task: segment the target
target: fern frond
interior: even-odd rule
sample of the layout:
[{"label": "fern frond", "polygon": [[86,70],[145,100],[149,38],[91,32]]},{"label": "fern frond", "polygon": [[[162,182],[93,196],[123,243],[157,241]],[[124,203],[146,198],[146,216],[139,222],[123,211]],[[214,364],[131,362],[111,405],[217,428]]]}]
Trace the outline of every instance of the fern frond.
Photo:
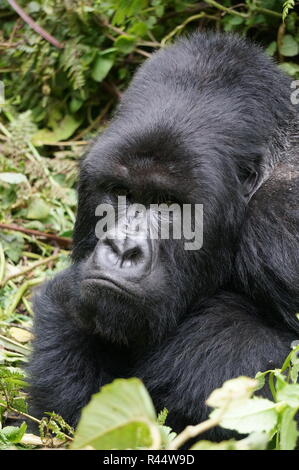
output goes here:
[{"label": "fern frond", "polygon": [[62,67],[67,74],[71,81],[74,90],[80,89],[84,87],[85,83],[84,67],[81,61],[81,57],[85,51],[85,46],[78,43],[80,38],[75,38],[77,39],[70,40],[66,45],[63,53],[61,57],[61,63]]}]

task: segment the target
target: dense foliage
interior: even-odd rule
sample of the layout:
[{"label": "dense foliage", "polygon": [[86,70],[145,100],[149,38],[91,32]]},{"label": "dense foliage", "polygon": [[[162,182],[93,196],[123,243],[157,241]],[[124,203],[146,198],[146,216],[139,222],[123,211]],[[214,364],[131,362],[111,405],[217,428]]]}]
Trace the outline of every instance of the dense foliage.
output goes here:
[{"label": "dense foliage", "polygon": [[[0,0],[0,79],[4,84],[5,101],[0,112],[0,405],[0,447],[8,448],[70,445],[74,448],[178,448],[193,431],[195,436],[215,424],[247,434],[249,438],[216,444],[201,441],[193,448],[244,449],[260,448],[294,449],[298,435],[294,417],[299,408],[298,359],[294,349],[281,369],[257,375],[258,383],[250,379],[240,378],[226,384],[209,398],[209,404],[214,410],[210,419],[177,438],[164,424],[167,412],[163,411],[158,417],[142,384],[136,379],[117,381],[103,389],[85,409],[73,441],[73,431],[60,417],[53,414],[38,422],[41,437],[28,434],[23,418],[27,416],[25,376],[21,369],[30,351],[32,312],[30,300],[32,289],[55,271],[63,268],[67,263],[73,224],[75,219],[77,163],[89,140],[106,122],[136,69],[153,51],[170,43],[177,37],[198,28],[230,31],[248,35],[262,45],[287,73],[299,80],[299,31],[298,2],[277,0],[213,1],[195,2],[184,0],[61,0],[18,1],[22,14],[27,13],[26,22],[16,11],[15,1]],[[251,397],[254,391],[266,377],[273,395],[273,401]],[[123,411],[120,417],[111,407],[111,403],[121,404]]]},{"label": "dense foliage", "polygon": [[[0,72],[4,73],[3,77],[6,89],[6,99],[19,111],[31,110],[33,121],[44,130],[34,137],[35,143],[54,142],[67,139],[76,132],[89,126],[97,127],[103,117],[113,105],[121,92],[126,86],[134,70],[154,49],[162,47],[179,35],[200,28],[240,32],[250,36],[267,48],[268,53],[275,56],[290,74],[299,76],[299,67],[293,60],[298,54],[298,42],[299,34],[297,13],[291,8],[295,6],[294,0],[283,2],[279,0],[247,0],[243,3],[227,0],[220,2],[213,1],[197,2],[182,0],[137,0],[129,2],[123,0],[93,1],[70,0],[20,1],[20,5],[35,22],[56,39],[58,47],[54,46],[40,34],[36,32],[7,6],[6,0],[0,0],[0,18],[3,22],[0,33],[0,47],[3,52],[0,59]],[[287,18],[282,23],[282,14]]]}]

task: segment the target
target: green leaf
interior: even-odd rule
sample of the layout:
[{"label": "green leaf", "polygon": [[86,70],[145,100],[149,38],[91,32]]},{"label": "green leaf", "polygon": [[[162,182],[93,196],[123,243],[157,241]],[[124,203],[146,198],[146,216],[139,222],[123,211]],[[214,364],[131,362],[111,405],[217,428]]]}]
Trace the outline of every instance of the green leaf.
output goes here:
[{"label": "green leaf", "polygon": [[159,428],[156,422],[156,414],[150,396],[142,383],[139,379],[133,378],[128,380],[122,379],[117,379],[110,384],[103,386],[100,392],[94,395],[89,403],[83,410],[81,417],[72,446],[75,450],[90,447],[97,449],[132,449],[153,447],[158,448],[161,442],[161,438]]},{"label": "green leaf", "polygon": [[285,62],[279,65],[279,66],[283,71],[291,76],[296,76],[299,72],[299,65],[295,63],[291,62]]},{"label": "green leaf", "polygon": [[277,392],[277,400],[286,402],[288,405],[294,408],[299,408],[299,384],[287,384]]},{"label": "green leaf", "polygon": [[121,52],[125,54],[129,54],[130,53],[135,49],[136,43],[136,39],[134,36],[120,35],[116,40],[114,44],[117,49]]},{"label": "green leaf", "polygon": [[40,146],[49,144],[65,140],[72,136],[75,131],[81,124],[81,120],[76,119],[73,115],[65,115],[63,119],[57,123],[56,121],[55,126],[53,132],[48,129],[42,129],[33,135],[31,140],[32,144],[36,146]]},{"label": "green leaf", "polygon": [[3,243],[4,251],[7,257],[15,263],[17,263],[22,255],[23,249],[24,251],[24,246],[25,244],[23,236],[19,233],[15,232],[17,233],[9,234],[0,234],[0,239]]},{"label": "green leaf", "polygon": [[193,445],[190,450],[235,450],[236,448],[236,441],[234,440],[224,441],[217,443],[205,440],[201,440]]},{"label": "green leaf", "polygon": [[26,218],[29,219],[42,220],[47,218],[50,213],[51,208],[43,199],[36,197],[32,199],[28,207]]},{"label": "green leaf", "polygon": [[[239,433],[244,434],[248,433],[269,431],[273,429],[277,422],[278,415],[276,409],[276,405],[269,400],[262,398],[255,397],[254,399],[240,400],[231,403],[227,410],[223,415],[220,421],[220,425],[225,428],[238,431]],[[209,417],[213,418],[219,418],[219,410],[214,410]]]},{"label": "green leaf", "polygon": [[295,0],[285,0],[283,4],[283,9],[282,18],[284,22],[286,18],[288,16],[289,12],[290,9],[294,8],[295,4]]},{"label": "green leaf", "polygon": [[224,383],[222,387],[214,390],[208,398],[206,403],[211,407],[216,408],[221,408],[226,407],[229,402],[233,402],[237,401],[244,400],[251,397],[258,384],[259,383],[255,380],[247,377],[241,376],[240,377],[226,381]]},{"label": "green leaf", "polygon": [[241,17],[227,15],[224,20],[224,29],[226,32],[233,31],[237,27],[244,23],[245,19]]},{"label": "green leaf", "polygon": [[145,36],[148,30],[149,29],[147,24],[144,22],[136,22],[129,28],[128,32],[133,34],[136,36],[141,37]]},{"label": "green leaf", "polygon": [[283,37],[280,47],[279,45],[279,50],[282,55],[288,57],[292,57],[297,55],[299,51],[299,46],[295,38],[288,34]]},{"label": "green leaf", "polygon": [[0,181],[10,184],[16,184],[25,183],[28,181],[26,176],[24,174],[11,172],[3,172],[5,173],[0,173]]},{"label": "green leaf", "polygon": [[27,427],[26,423],[24,421],[21,426],[18,428],[19,427],[9,426],[5,427],[1,430],[0,431],[0,442],[2,438],[4,440],[2,441],[6,441],[10,443],[19,443],[21,440],[26,431]]},{"label": "green leaf", "polygon": [[70,102],[70,105],[69,105],[71,113],[76,113],[81,107],[83,105],[84,101],[75,97],[73,97]]},{"label": "green leaf", "polygon": [[91,74],[92,77],[95,81],[100,82],[106,77],[110,70],[113,65],[114,61],[112,58],[108,58],[100,56],[98,56],[94,64],[92,69]]},{"label": "green leaf", "polygon": [[277,43],[276,41],[272,41],[269,45],[265,50],[268,55],[273,56],[277,50]]},{"label": "green leaf", "polygon": [[299,434],[297,428],[297,424],[294,418],[295,414],[297,413],[297,409],[287,407],[283,412],[280,427],[280,446],[279,450],[293,450],[296,446],[297,441]]}]

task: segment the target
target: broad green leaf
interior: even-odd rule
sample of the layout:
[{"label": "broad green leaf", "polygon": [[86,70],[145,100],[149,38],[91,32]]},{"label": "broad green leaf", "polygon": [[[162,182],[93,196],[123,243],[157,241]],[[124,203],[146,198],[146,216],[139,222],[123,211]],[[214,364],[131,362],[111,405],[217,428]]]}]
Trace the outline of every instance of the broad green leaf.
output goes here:
[{"label": "broad green leaf", "polygon": [[47,218],[50,213],[51,209],[50,205],[46,203],[43,199],[36,197],[31,200],[31,201],[28,207],[27,214],[27,219],[31,219],[42,220]]},{"label": "broad green leaf", "polygon": [[[252,399],[238,400],[231,403],[227,410],[222,416],[220,421],[220,425],[225,428],[238,431],[239,433],[244,434],[255,432],[263,432],[272,430],[276,424],[278,416],[275,403],[274,403],[266,399],[256,397]],[[219,410],[215,409],[210,416],[212,418],[219,418]]]},{"label": "broad green leaf", "polygon": [[299,407],[299,384],[287,384],[277,392],[277,400],[286,402],[289,406],[295,408]]},{"label": "broad green leaf", "polygon": [[280,450],[293,450],[296,446],[297,441],[299,434],[297,428],[297,424],[294,418],[295,414],[297,413],[297,409],[287,407],[283,412],[281,421],[280,426]]},{"label": "broad green leaf", "polygon": [[94,64],[92,69],[91,74],[92,77],[95,81],[100,82],[106,77],[110,70],[113,65],[114,61],[112,58],[108,58],[100,56],[98,56]]},{"label": "broad green leaf", "polygon": [[287,57],[291,57],[296,56],[299,52],[299,46],[295,38],[289,34],[288,34],[283,37],[283,38],[281,43],[279,47],[279,50],[282,55]]},{"label": "broad green leaf", "polygon": [[40,146],[62,141],[70,138],[75,131],[81,124],[81,120],[76,119],[73,115],[66,115],[60,122],[55,122],[55,126],[53,130],[45,129],[40,130],[32,136],[31,142],[36,146]]},{"label": "broad green leaf", "polygon": [[133,378],[128,380],[122,379],[117,379],[110,384],[103,386],[100,392],[94,395],[88,405],[83,409],[80,421],[77,429],[72,447],[75,449],[82,449],[88,447],[96,449],[125,449],[148,448],[153,446],[157,449],[160,445],[161,439],[159,428],[156,422],[156,417],[154,408],[150,397],[145,387],[139,379]]},{"label": "broad green leaf", "polygon": [[258,384],[256,380],[246,377],[242,376],[237,378],[226,381],[221,388],[215,389],[208,398],[206,402],[210,407],[217,408],[221,408],[226,405],[231,401],[247,399],[252,395]]},{"label": "broad green leaf", "polygon": [[270,439],[270,437],[269,433],[261,432],[254,432],[245,438],[236,442],[236,450],[265,450]]},{"label": "broad green leaf", "polygon": [[136,45],[136,38],[133,36],[120,35],[116,40],[115,43],[114,42],[116,48],[121,52],[125,54],[127,54],[131,53],[134,49]]},{"label": "broad green leaf", "polygon": [[20,427],[8,426],[4,427],[0,432],[0,440],[1,442],[1,437],[5,442],[5,440],[9,442],[10,443],[19,443],[21,440],[26,431],[27,427],[26,423],[24,421]]},{"label": "broad green leaf", "polygon": [[299,65],[295,63],[291,62],[285,62],[279,65],[279,66],[283,71],[291,76],[296,76],[299,72]]},{"label": "broad green leaf", "polygon": [[10,184],[16,184],[25,183],[28,181],[26,176],[24,174],[20,173],[8,172],[3,172],[5,173],[0,173],[0,182],[2,182]]}]

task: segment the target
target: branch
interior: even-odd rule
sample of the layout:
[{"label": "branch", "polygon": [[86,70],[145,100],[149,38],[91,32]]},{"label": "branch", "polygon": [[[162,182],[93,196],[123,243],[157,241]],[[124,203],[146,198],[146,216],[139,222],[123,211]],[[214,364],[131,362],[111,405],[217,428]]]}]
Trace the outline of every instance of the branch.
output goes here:
[{"label": "branch", "polygon": [[205,0],[205,3],[218,9],[230,14],[244,18],[248,18],[248,14],[244,13],[241,13],[230,8],[224,6],[217,2],[213,0]]},{"label": "branch", "polygon": [[56,47],[61,49],[65,46],[61,43],[50,34],[46,31],[33,20],[18,4],[15,0],[7,0],[10,5],[25,22],[36,32],[46,40]]},{"label": "branch", "polygon": [[71,245],[72,241],[70,238],[65,237],[61,237],[57,235],[49,233],[42,232],[37,230],[29,229],[12,224],[10,224],[0,223],[0,229],[15,231],[24,233],[29,235],[33,235],[38,237],[40,238],[44,238],[55,241],[60,245],[67,248]]},{"label": "branch", "polygon": [[218,425],[219,423],[219,419],[209,419],[197,425],[193,426],[188,426],[172,441],[171,442],[167,448],[167,450],[170,450],[179,449],[184,443],[202,433]]},{"label": "branch", "polygon": [[[26,418],[27,419],[32,421],[39,425],[43,422],[42,421],[32,416],[13,407],[8,403],[5,404],[0,402],[0,406],[6,408],[4,409],[9,410],[13,412]],[[65,438],[67,440],[71,442],[73,441],[73,438],[64,433],[65,432],[60,431],[60,432]]]},{"label": "branch", "polygon": [[29,272],[40,266],[44,264],[46,264],[59,258],[59,254],[54,254],[56,255],[52,255],[49,257],[42,259],[23,269],[6,277],[0,284],[0,286],[4,285],[9,281],[17,277],[22,276],[23,276]]}]

